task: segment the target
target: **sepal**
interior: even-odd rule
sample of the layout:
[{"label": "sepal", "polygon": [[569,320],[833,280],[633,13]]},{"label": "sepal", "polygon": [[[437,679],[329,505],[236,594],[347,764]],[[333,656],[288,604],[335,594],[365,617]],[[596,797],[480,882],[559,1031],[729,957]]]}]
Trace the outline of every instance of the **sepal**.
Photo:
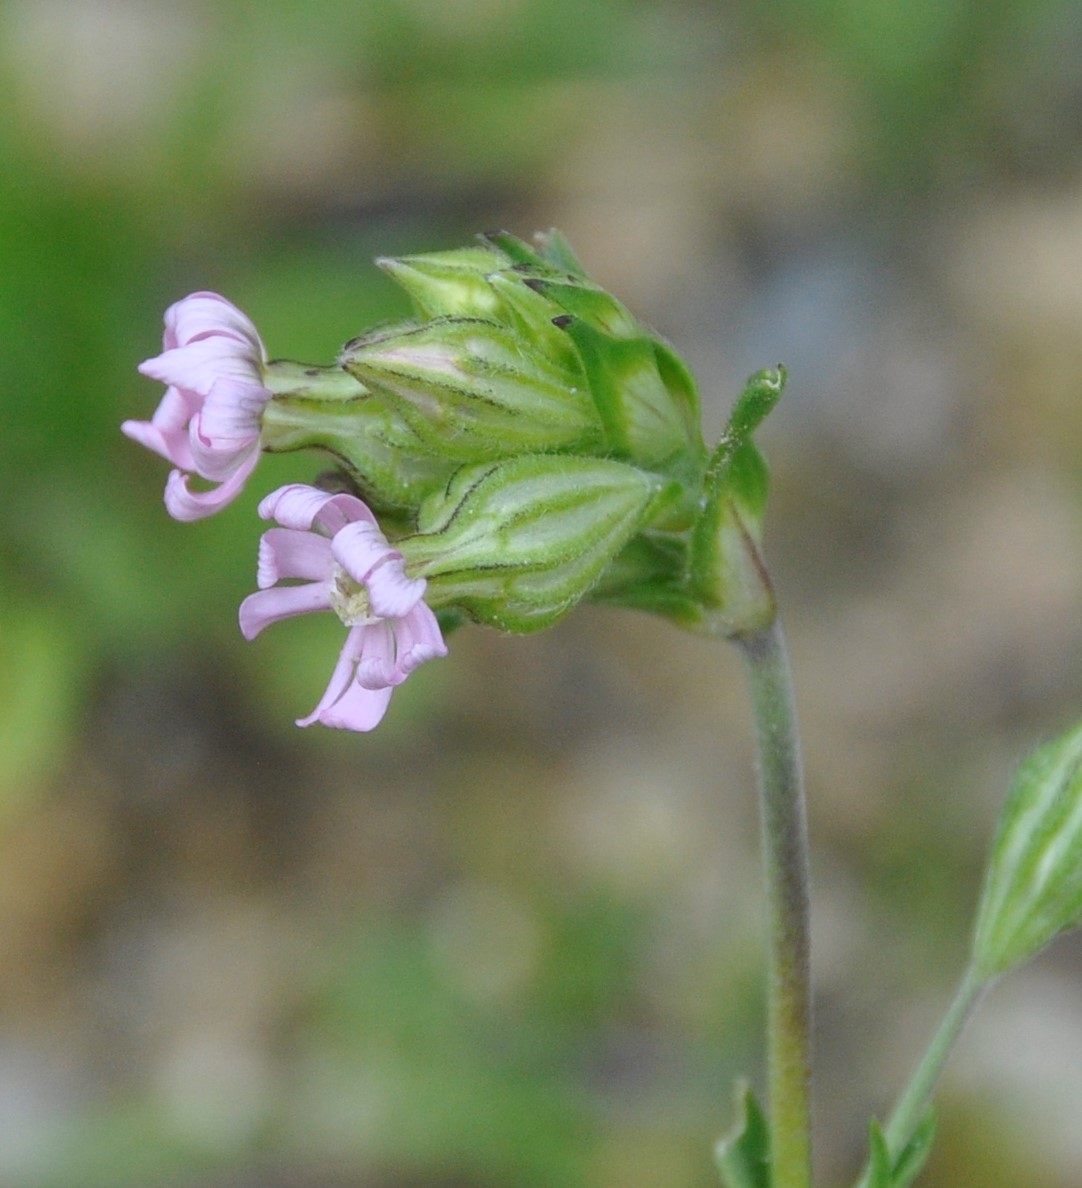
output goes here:
[{"label": "sepal", "polygon": [[703,618],[701,604],[688,594],[686,578],[688,561],[686,540],[681,536],[650,532],[634,536],[606,569],[597,584],[588,594],[590,602],[645,611],[659,615],[687,629],[698,630]]},{"label": "sepal", "polygon": [[1057,738],[1037,748],[1020,766],[1012,785],[1001,817],[984,886],[974,938],[974,960],[979,972],[987,978],[999,974],[1033,956],[1059,933],[1082,924],[1082,723]]},{"label": "sepal", "polygon": [[725,1188],[773,1188],[770,1151],[771,1143],[767,1119],[750,1088],[742,1087],[738,1092],[738,1104],[739,1116],[732,1130],[715,1145],[715,1159]]},{"label": "sepal", "polygon": [[427,602],[435,609],[454,606],[473,619],[508,631],[525,632],[547,626],[569,611],[591,588],[631,537],[645,525],[665,496],[665,485],[657,476],[615,461],[545,455],[524,455],[493,463],[465,466],[456,472],[445,491],[426,500],[420,510],[417,534],[397,540],[411,574],[428,580]]},{"label": "sepal", "polygon": [[586,272],[564,236],[553,227],[546,232],[536,233],[534,237],[536,248],[532,247],[519,238],[506,231],[487,232],[479,236],[480,240],[502,251],[515,265],[537,269],[549,269],[573,278],[586,278]]}]

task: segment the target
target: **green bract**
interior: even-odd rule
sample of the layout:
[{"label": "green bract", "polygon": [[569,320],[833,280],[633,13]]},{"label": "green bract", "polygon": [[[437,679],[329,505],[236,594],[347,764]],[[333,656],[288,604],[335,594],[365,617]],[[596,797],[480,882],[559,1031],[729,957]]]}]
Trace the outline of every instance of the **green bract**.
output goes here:
[{"label": "green bract", "polygon": [[1035,750],[1020,766],[1003,810],[980,905],[974,943],[974,962],[986,978],[1003,972],[1036,953],[1061,932],[1082,924],[1082,724]]},{"label": "green bract", "polygon": [[762,524],[768,491],[767,468],[750,435],[781,396],[787,375],[783,368],[759,372],[751,378],[733,410],[727,430],[711,458],[705,481],[702,509],[692,532],[690,565],[693,589],[718,633],[733,636],[749,634],[770,624],[776,613],[774,594],[761,555]]}]

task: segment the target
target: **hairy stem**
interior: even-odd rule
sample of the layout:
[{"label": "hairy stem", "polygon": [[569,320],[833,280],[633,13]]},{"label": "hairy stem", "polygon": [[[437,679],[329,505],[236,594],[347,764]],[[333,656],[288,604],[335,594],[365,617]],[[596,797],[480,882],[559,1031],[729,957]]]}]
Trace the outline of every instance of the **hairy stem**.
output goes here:
[{"label": "hairy stem", "polygon": [[812,1182],[810,1125],[811,1071],[810,1045],[811,1015],[809,956],[807,827],[799,746],[789,666],[780,624],[776,621],[770,626],[738,641],[745,658],[756,726],[759,761],[758,770],[769,925],[768,1051],[769,1110],[772,1140],[772,1188],[809,1188]]}]

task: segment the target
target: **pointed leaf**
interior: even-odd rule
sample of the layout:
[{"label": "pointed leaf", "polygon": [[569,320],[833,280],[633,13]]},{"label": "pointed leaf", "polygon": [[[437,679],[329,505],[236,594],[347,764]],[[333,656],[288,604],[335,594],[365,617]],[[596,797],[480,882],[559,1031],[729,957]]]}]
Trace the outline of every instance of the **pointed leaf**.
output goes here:
[{"label": "pointed leaf", "polygon": [[980,971],[989,976],[1001,973],[1037,952],[1061,931],[1078,926],[1082,918],[1082,725],[1078,725],[1058,738],[1037,748],[1019,767],[1003,811],[984,888],[974,942],[974,954]]},{"label": "pointed leaf", "polygon": [[719,1142],[715,1149],[715,1158],[726,1188],[772,1188],[772,1179],[770,1161],[770,1137],[768,1123],[751,1090],[745,1087],[738,1095],[739,1118],[732,1131]]},{"label": "pointed leaf", "polygon": [[909,1188],[924,1165],[934,1141],[936,1126],[934,1112],[929,1110],[899,1154],[892,1158],[886,1137],[878,1121],[873,1118],[869,1127],[869,1161],[859,1188]]},{"label": "pointed leaf", "polygon": [[546,233],[536,236],[542,258],[554,268],[565,273],[583,278],[587,275],[566,238],[556,228],[552,228]]},{"label": "pointed leaf", "polygon": [[894,1162],[892,1188],[908,1188],[924,1166],[933,1144],[936,1132],[936,1122],[934,1112],[929,1110],[910,1138],[908,1142]]}]

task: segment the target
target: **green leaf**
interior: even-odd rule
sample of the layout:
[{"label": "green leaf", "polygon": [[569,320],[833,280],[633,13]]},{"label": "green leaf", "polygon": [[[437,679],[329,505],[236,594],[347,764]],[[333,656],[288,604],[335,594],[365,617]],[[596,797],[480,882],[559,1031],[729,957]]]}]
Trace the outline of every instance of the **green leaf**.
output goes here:
[{"label": "green leaf", "polygon": [[893,1171],[894,1178],[892,1188],[907,1188],[915,1179],[923,1167],[931,1150],[936,1134],[936,1119],[933,1111],[929,1110],[895,1161]]},{"label": "green leaf", "polygon": [[878,1121],[873,1118],[869,1128],[870,1151],[868,1168],[859,1188],[909,1188],[924,1165],[934,1140],[936,1127],[934,1113],[930,1110],[924,1117],[897,1157],[891,1156],[886,1138]]},{"label": "green leaf", "polygon": [[1040,950],[1060,932],[1082,923],[1082,723],[1056,739],[1037,748],[1019,768],[1004,807],[987,874],[974,938],[974,958],[980,972],[987,977],[1002,973]]},{"label": "green leaf", "polygon": [[726,1188],[773,1188],[770,1159],[770,1138],[768,1122],[749,1087],[738,1091],[738,1108],[740,1115],[732,1131],[719,1141],[715,1149],[716,1162]]}]

